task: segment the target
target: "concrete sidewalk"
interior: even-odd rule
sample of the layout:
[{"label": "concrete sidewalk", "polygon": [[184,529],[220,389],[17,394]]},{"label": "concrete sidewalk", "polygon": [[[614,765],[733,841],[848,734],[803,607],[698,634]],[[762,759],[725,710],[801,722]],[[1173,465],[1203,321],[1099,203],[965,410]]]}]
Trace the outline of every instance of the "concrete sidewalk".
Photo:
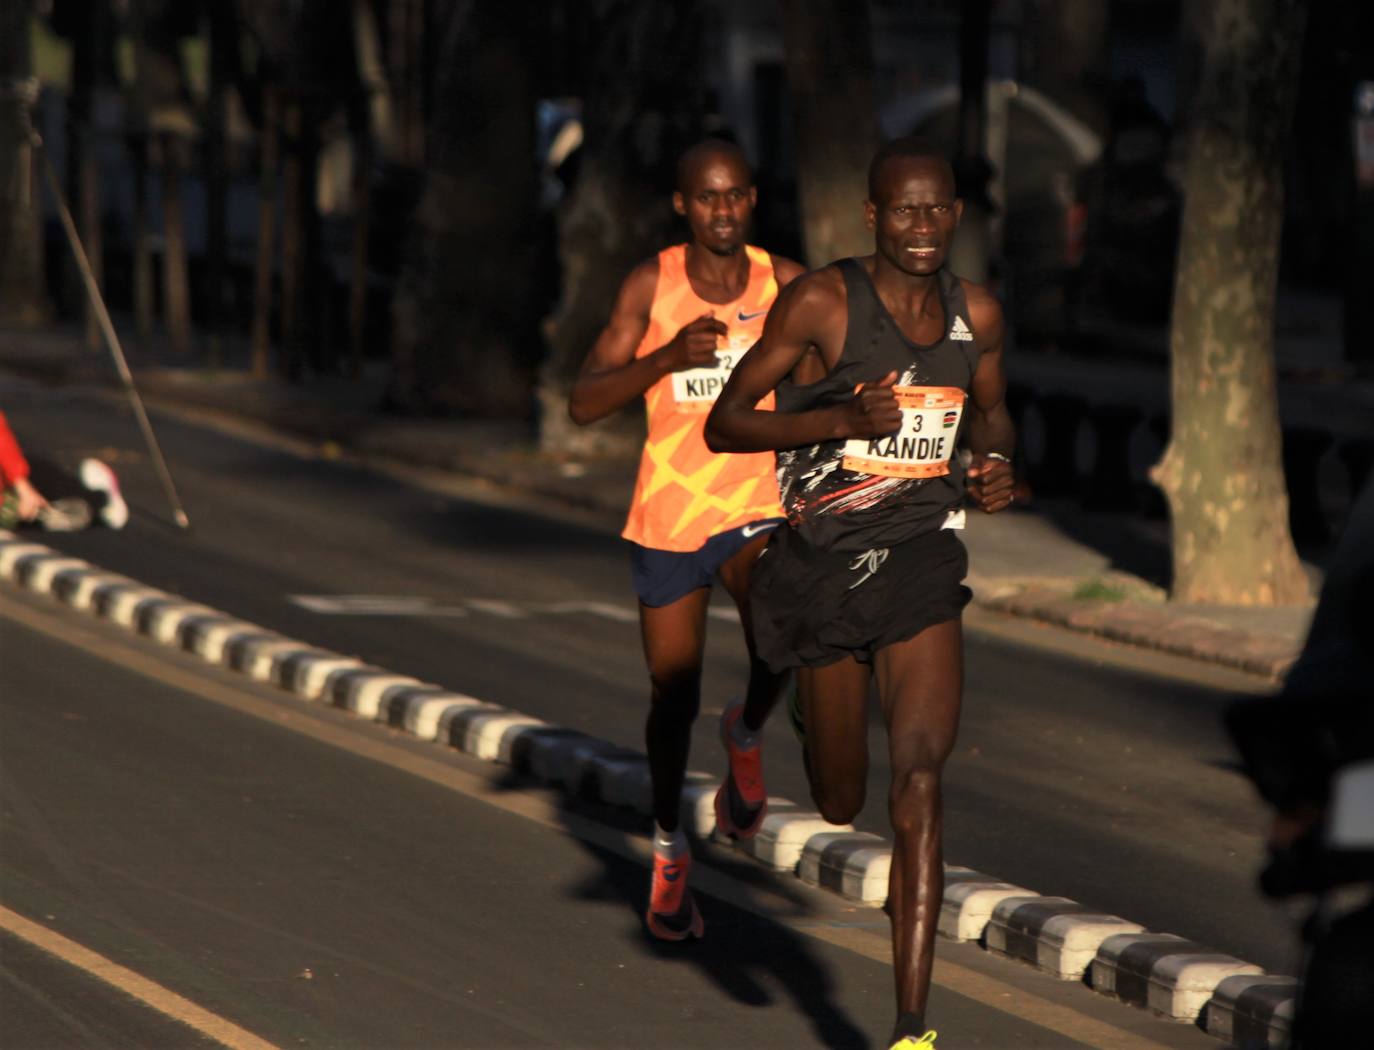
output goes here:
[{"label": "concrete sidewalk", "polygon": [[[1272,679],[1282,677],[1302,646],[1313,605],[1272,609],[1177,605],[1164,600],[1170,551],[1167,524],[1138,512],[1085,510],[1081,499],[1062,495],[996,516],[971,514],[965,536],[970,552],[970,582],[979,606],[1138,646],[1231,667]],[[458,473],[593,511],[611,526],[619,526],[631,494],[635,463],[625,460],[573,460],[540,453],[528,424],[494,421],[461,421],[400,417],[379,411],[382,375],[315,378],[299,385],[249,379],[244,373],[141,363],[132,361],[138,388],[152,408],[197,408],[262,423],[284,433],[318,443],[324,456],[343,451],[366,458]],[[116,384],[107,354],[86,352],[73,328],[32,332],[0,331],[0,368],[52,382]],[[1131,379],[1107,361],[1090,368],[1030,357],[1012,380],[1030,385],[1072,370],[1078,383],[1092,383],[1094,372],[1116,376],[1116,386]],[[1344,419],[1357,418],[1371,391],[1345,381],[1343,395],[1330,397]],[[1321,579],[1318,566],[1309,565],[1315,584]]]}]

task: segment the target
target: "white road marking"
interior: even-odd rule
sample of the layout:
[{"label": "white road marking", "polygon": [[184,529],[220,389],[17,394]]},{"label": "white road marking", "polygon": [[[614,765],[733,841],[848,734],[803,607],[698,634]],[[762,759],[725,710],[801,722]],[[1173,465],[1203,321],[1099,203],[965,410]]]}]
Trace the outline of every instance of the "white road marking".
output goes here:
[{"label": "white road marking", "polygon": [[481,599],[467,599],[465,605],[470,609],[506,619],[525,619],[529,614],[511,602]]},{"label": "white road marking", "polygon": [[[288,595],[289,602],[317,614],[335,616],[465,616],[471,613],[479,613],[510,620],[526,619],[536,615],[590,615],[622,623],[638,622],[638,610],[633,606],[597,601],[576,600],[548,603],[476,598],[460,599],[453,604],[440,605],[433,599],[421,596],[389,595]],[[735,624],[740,622],[739,613],[733,606],[709,606],[707,614],[712,619]]]},{"label": "white road marking", "polygon": [[276,1050],[275,1045],[202,1008],[164,987],[7,908],[0,906],[0,928],[138,1000],[160,1013],[185,1025],[234,1050]]},{"label": "white road marking", "polygon": [[541,611],[551,613],[573,613],[582,612],[600,616],[619,622],[638,622],[638,612],[628,607],[593,601],[568,601],[534,607]]},{"label": "white road marking", "polygon": [[466,609],[456,606],[439,605],[431,598],[416,596],[376,595],[289,595],[288,599],[291,603],[321,615],[389,616],[463,616],[467,614]]}]

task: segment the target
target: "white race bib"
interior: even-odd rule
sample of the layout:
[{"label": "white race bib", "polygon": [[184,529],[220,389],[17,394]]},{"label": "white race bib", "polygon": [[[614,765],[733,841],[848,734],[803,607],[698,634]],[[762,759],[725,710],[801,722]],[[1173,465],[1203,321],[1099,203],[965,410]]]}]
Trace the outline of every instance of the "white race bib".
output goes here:
[{"label": "white race bib", "polygon": [[708,412],[728,380],[732,370],[756,340],[756,336],[743,333],[730,335],[727,346],[717,349],[715,365],[695,368],[673,373],[671,377],[674,400],[680,408]]},{"label": "white race bib", "polygon": [[842,464],[845,469],[861,473],[900,478],[927,478],[947,475],[967,394],[962,389],[946,387],[896,386],[893,390],[901,410],[902,420],[900,429],[894,434],[871,439],[848,439]]}]

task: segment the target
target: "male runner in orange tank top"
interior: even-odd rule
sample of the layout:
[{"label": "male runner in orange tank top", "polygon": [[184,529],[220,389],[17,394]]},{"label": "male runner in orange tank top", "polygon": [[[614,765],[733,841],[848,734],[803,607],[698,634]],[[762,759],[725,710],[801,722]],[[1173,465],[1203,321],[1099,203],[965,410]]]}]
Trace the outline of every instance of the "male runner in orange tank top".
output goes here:
[{"label": "male runner in orange tank top", "polygon": [[758,734],[784,683],[755,654],[747,604],[751,566],[782,517],[772,454],[726,455],[709,452],[703,440],[704,420],[735,362],[758,337],[777,290],[803,271],[798,264],[744,243],[757,195],[748,166],[738,146],[708,139],[688,150],[679,161],[674,207],[686,220],[692,238],[640,264],[623,282],[611,318],[590,353],[570,396],[569,415],[580,425],[600,419],[644,396],[649,428],[624,535],[632,544],[633,579],[640,601],[641,632],[651,681],[651,703],[645,735],[652,782],[655,823],[654,868],[646,919],[651,935],[669,941],[702,936],[703,922],[686,883],[691,854],[679,817],[692,726],[699,708],[706,616],[713,578],[719,577],[739,609],[751,663],[746,699],[726,706],[720,725],[730,767],[715,799],[717,824],[724,833],[745,839],[756,833],[766,810]]}]

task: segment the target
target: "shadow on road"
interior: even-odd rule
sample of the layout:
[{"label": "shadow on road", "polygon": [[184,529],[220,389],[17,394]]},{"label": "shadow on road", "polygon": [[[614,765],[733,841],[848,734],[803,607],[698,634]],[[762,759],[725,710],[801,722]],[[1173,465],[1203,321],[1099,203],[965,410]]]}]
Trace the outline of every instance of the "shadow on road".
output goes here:
[{"label": "shadow on road", "polygon": [[[586,841],[575,825],[591,819],[627,845],[645,837],[643,818],[559,793],[559,813],[570,836],[597,865],[593,873],[566,886],[564,891],[572,901],[614,904],[634,917],[637,930],[632,943],[640,952],[670,966],[695,968],[736,1002],[753,1007],[770,1007],[780,994],[787,997],[796,1011],[807,1018],[817,1045],[864,1050],[872,1041],[837,1002],[835,983],[827,967],[816,957],[808,940],[784,925],[698,890],[696,895],[707,925],[705,938],[676,944],[661,942],[649,936],[641,918],[649,886],[649,870],[617,849]],[[769,877],[758,868],[740,862],[738,876],[745,881]],[[529,790],[529,782],[515,772],[502,786],[512,790]],[[730,860],[716,855],[711,858],[712,869],[729,871]],[[700,859],[703,846],[694,842],[694,851]]]}]

